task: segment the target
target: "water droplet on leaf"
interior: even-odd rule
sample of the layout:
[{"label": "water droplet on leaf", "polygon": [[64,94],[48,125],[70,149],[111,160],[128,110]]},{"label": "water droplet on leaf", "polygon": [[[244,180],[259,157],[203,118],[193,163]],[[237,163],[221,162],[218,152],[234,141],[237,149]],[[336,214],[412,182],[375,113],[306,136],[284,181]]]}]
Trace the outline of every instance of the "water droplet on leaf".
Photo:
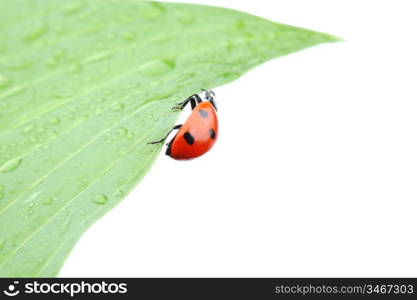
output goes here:
[{"label": "water droplet on leaf", "polygon": [[46,62],[49,67],[53,67],[57,65],[58,63],[58,59],[57,59],[53,57],[54,58],[51,58]]},{"label": "water droplet on leaf", "polygon": [[195,19],[193,15],[187,14],[183,14],[185,15],[181,15],[177,17],[178,21],[182,24],[185,25],[189,25],[194,22]]},{"label": "water droplet on leaf", "polygon": [[4,164],[4,165],[0,167],[0,172],[11,172],[17,169],[20,165],[22,161],[22,159],[20,158],[17,158],[10,160]]},{"label": "water droplet on leaf", "polygon": [[125,32],[123,35],[123,38],[127,41],[133,41],[135,39],[135,35],[133,33],[129,32]]},{"label": "water droplet on leaf", "polygon": [[245,21],[241,20],[240,20],[236,22],[235,25],[236,29],[241,30],[246,28],[246,25]]},{"label": "water droplet on leaf", "polygon": [[102,205],[106,204],[108,200],[107,196],[103,195],[97,195],[93,197],[93,202],[97,204]]},{"label": "water droplet on leaf", "polygon": [[37,133],[41,133],[45,131],[45,127],[42,125],[38,125],[36,129],[36,130]]},{"label": "water droplet on leaf", "polygon": [[51,205],[53,202],[53,198],[51,197],[49,197],[45,199],[42,203],[45,205]]},{"label": "water droplet on leaf", "polygon": [[34,136],[32,136],[29,138],[29,142],[33,144],[37,143],[38,139]]},{"label": "water droplet on leaf", "polygon": [[0,75],[0,89],[6,88],[6,87],[10,85],[11,81],[9,78],[3,75]]},{"label": "water droplet on leaf", "polygon": [[70,72],[73,73],[77,73],[81,71],[82,67],[80,63],[78,62],[76,62],[72,64],[70,68]]},{"label": "water droplet on leaf", "polygon": [[79,12],[84,8],[84,4],[85,5],[83,0],[74,0],[76,1],[72,1],[64,5],[63,9],[63,13],[66,14],[74,14]]},{"label": "water droplet on leaf", "polygon": [[116,196],[123,196],[125,193],[125,191],[121,189],[120,189],[116,192]]},{"label": "water droplet on leaf", "polygon": [[31,124],[30,124],[26,126],[22,129],[23,134],[24,133],[27,133],[33,130],[34,128],[35,127]]},{"label": "water droplet on leaf", "polygon": [[42,20],[38,20],[32,24],[30,30],[25,34],[24,38],[29,41],[33,41],[41,37],[47,30],[47,24]]},{"label": "water droplet on leaf", "polygon": [[118,155],[122,156],[127,154],[129,152],[130,148],[128,147],[121,147],[123,148],[119,148],[117,152],[118,154]]},{"label": "water droplet on leaf", "polygon": [[113,54],[109,52],[102,52],[100,53],[99,53],[95,55],[94,55],[87,60],[88,62],[92,62],[101,61],[112,56]]},{"label": "water droplet on leaf", "polygon": [[11,60],[5,63],[6,67],[10,68],[8,69],[19,70],[24,69],[29,67],[33,64],[32,63],[30,60],[26,59],[17,59],[15,60]]},{"label": "water droplet on leaf", "polygon": [[175,65],[176,64],[172,61],[168,60],[153,60],[143,64],[139,69],[138,71],[147,76],[152,76],[150,77],[156,76],[160,76],[167,73],[172,71],[174,69]]},{"label": "water droplet on leaf", "polygon": [[50,118],[49,121],[50,124],[54,125],[58,125],[60,122],[59,118],[53,117],[55,118]]},{"label": "water droplet on leaf", "polygon": [[139,15],[145,19],[149,19],[149,20],[158,18],[162,14],[164,13],[165,9],[165,8],[162,4],[154,2],[144,2],[148,5],[141,5],[139,8]]},{"label": "water droplet on leaf", "polygon": [[122,127],[118,130],[119,135],[122,136],[126,136],[128,134],[128,130],[126,128]]},{"label": "water droplet on leaf", "polygon": [[125,106],[121,103],[117,103],[119,102],[115,103],[114,103],[112,107],[112,110],[115,111],[119,111],[123,109],[124,107]]}]

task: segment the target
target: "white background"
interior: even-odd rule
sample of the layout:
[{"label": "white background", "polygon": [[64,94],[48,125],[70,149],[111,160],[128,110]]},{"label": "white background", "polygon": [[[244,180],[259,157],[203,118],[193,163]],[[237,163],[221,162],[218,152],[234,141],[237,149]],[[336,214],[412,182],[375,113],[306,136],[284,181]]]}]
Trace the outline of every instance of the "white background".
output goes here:
[{"label": "white background", "polygon": [[219,140],[211,152],[197,160],[182,163],[172,160],[162,154],[150,172],[133,192],[117,207],[93,226],[75,248],[59,276],[130,276],[134,277],[169,276],[417,276],[417,217],[417,89],[416,84],[417,62],[415,1],[351,0],[320,0],[256,1],[209,0],[192,2],[234,8],[281,22],[330,33],[344,38],[346,42],[319,46],[272,61],[257,68],[233,83],[217,89],[220,124]]}]

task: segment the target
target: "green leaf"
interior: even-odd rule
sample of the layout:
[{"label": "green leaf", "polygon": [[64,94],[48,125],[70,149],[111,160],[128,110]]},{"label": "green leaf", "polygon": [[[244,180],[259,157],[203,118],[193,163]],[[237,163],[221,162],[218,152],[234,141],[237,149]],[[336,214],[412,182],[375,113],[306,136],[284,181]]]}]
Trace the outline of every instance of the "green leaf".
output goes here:
[{"label": "green leaf", "polygon": [[270,59],[325,42],[331,42],[339,40],[329,35],[275,23],[237,11],[197,5],[119,0],[113,1],[1,0],[0,8],[0,276],[21,277],[55,276],[78,239],[90,225],[122,200],[146,173],[160,152],[161,146],[146,143],[161,138],[174,124],[178,114],[170,110],[173,105],[203,88],[212,88],[229,82],[255,66]]}]

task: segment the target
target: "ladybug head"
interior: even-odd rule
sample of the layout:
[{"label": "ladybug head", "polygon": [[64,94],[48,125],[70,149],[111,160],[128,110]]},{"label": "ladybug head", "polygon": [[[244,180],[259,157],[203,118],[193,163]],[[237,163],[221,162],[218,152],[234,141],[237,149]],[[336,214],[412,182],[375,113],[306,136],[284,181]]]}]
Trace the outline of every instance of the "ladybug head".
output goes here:
[{"label": "ladybug head", "polygon": [[210,90],[204,90],[203,88],[204,93],[205,92],[204,96],[206,100],[210,101],[214,100],[215,96],[216,96],[213,90],[209,89]]},{"label": "ladybug head", "polygon": [[215,101],[215,96],[216,96],[213,90],[210,89],[208,90],[203,89],[204,93],[204,98],[212,104],[216,111],[217,111],[217,105]]}]

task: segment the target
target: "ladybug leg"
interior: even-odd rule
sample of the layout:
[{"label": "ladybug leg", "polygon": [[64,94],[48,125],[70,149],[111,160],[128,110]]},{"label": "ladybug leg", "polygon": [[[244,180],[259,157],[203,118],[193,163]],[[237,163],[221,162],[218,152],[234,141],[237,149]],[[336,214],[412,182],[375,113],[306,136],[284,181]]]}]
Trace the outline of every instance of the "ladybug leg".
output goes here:
[{"label": "ladybug leg", "polygon": [[196,105],[202,103],[202,99],[197,94],[195,95],[195,99],[194,106],[192,103],[192,109],[194,109]]},{"label": "ladybug leg", "polygon": [[185,106],[190,102],[192,110],[196,107],[197,103],[202,103],[202,99],[196,94],[189,97],[184,101],[179,103],[173,107],[172,108],[173,111],[176,111],[183,110]]},{"label": "ladybug leg", "polygon": [[149,142],[146,144],[159,144],[164,142],[171,133],[172,131],[180,129],[182,126],[182,124],[177,124],[179,125],[175,125],[166,135],[166,136],[161,139],[157,141]]},{"label": "ladybug leg", "polygon": [[189,103],[191,103],[192,108],[194,106],[195,108],[195,95],[193,95],[189,97],[184,101],[179,103],[173,107],[172,108],[173,111],[178,111],[183,110],[185,106]]},{"label": "ladybug leg", "polygon": [[197,105],[198,104],[202,102],[202,100],[196,93],[194,96],[193,94],[193,99],[192,99],[189,101],[191,105],[191,110],[195,110],[194,109]]}]

